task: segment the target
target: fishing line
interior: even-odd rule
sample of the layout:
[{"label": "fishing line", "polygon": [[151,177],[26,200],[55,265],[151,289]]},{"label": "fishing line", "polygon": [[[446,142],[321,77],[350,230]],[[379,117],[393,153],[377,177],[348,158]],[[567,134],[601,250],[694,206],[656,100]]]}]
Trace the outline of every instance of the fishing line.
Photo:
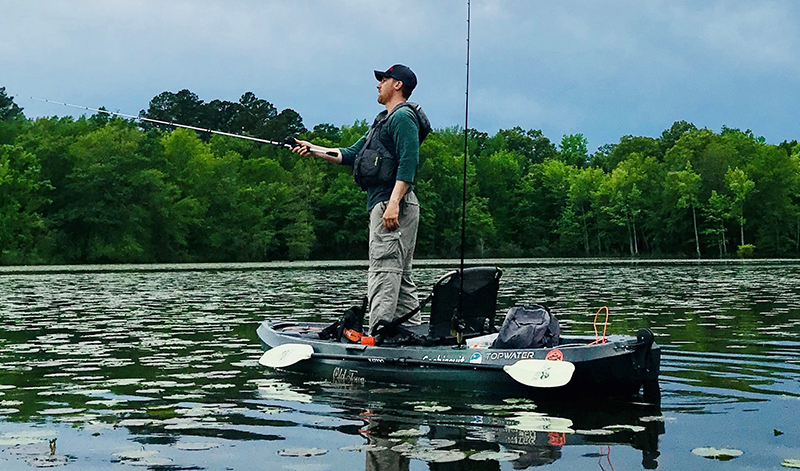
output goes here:
[{"label": "fishing line", "polygon": [[[205,128],[148,118],[100,109],[93,108],[80,105],[71,104],[42,98],[30,97],[33,100],[41,101],[50,104],[62,105],[67,107],[85,110],[108,115],[122,117],[140,121],[180,128],[241,139],[292,149],[298,145],[297,141],[292,137],[288,137],[284,142],[258,138]],[[339,156],[334,152],[327,152],[320,149],[309,148],[309,151],[334,156]]]}]

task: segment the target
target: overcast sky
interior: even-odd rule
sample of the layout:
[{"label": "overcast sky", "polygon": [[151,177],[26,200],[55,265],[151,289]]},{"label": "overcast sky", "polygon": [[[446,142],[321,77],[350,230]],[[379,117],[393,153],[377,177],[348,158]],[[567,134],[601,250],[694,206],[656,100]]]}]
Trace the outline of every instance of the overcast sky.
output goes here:
[{"label": "overcast sky", "polygon": [[[413,68],[420,82],[411,99],[423,105],[435,128],[464,124],[467,0],[219,0],[4,0],[0,6],[0,83],[29,117],[74,114],[74,110],[30,100],[31,96],[136,114],[159,92],[189,89],[205,101],[217,99],[235,101],[248,90],[280,109],[291,108],[300,113],[309,129],[318,123],[351,124],[357,119],[371,119],[380,109],[372,71],[401,62]],[[590,152],[627,134],[657,137],[677,119],[719,131],[723,125],[751,130],[773,144],[800,138],[800,2],[796,0],[620,0],[616,1],[534,0],[473,0],[470,85],[470,126],[492,134],[503,128],[540,129],[557,144],[564,134],[581,133],[588,138]]]}]

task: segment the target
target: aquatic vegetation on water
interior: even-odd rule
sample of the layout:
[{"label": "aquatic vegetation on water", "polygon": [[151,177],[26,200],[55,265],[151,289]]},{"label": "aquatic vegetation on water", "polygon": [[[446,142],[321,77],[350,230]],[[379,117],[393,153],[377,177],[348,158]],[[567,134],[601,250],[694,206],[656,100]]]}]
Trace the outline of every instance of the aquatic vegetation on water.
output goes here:
[{"label": "aquatic vegetation on water", "polygon": [[706,458],[712,459],[716,459],[721,461],[725,461],[740,457],[743,453],[741,450],[725,448],[719,449],[712,447],[699,447],[692,450],[693,454]]},{"label": "aquatic vegetation on water", "polygon": [[[405,386],[359,387],[265,371],[257,363],[262,352],[253,329],[263,319],[331,320],[361,294],[361,270],[246,270],[0,275],[0,458],[0,470],[40,467],[158,469],[249,469],[254,461],[286,469],[335,469],[343,457],[363,465],[361,454],[382,454],[430,462],[461,461],[456,467],[486,466],[492,469],[534,469],[557,460],[561,469],[585,469],[588,456],[614,460],[615,469],[638,470],[662,460],[678,470],[704,466],[684,443],[706,444],[730,423],[736,424],[725,439],[732,448],[741,448],[749,457],[718,464],[732,471],[745,469],[765,450],[772,458],[761,467],[800,469],[800,460],[792,450],[799,432],[794,418],[799,410],[800,265],[739,266],[665,265],[646,266],[637,264],[563,266],[545,265],[506,267],[500,297],[504,308],[530,294],[547,299],[569,333],[592,334],[595,305],[612,305],[613,333],[631,333],[643,325],[653,329],[662,348],[662,409],[629,402],[557,405],[520,398],[501,401],[443,391],[435,395]],[[417,285],[430,286],[445,268],[421,267]],[[308,459],[276,454],[294,448],[306,451]],[[612,445],[612,453],[585,453],[599,444]],[[111,455],[130,448],[148,452],[146,456]],[[51,454],[49,441],[57,437],[62,450]],[[309,456],[307,445],[333,451]],[[320,279],[342,280],[321,286]],[[427,468],[417,460],[410,469]]]},{"label": "aquatic vegetation on water", "polygon": [[513,461],[518,459],[522,454],[521,452],[505,451],[493,451],[486,450],[474,453],[468,455],[468,459],[476,461]]},{"label": "aquatic vegetation on water", "polygon": [[429,412],[433,413],[438,412],[445,412],[453,409],[449,406],[441,405],[435,402],[412,402],[407,404],[413,405],[414,409],[419,412]]},{"label": "aquatic vegetation on water", "polygon": [[180,450],[191,451],[201,451],[213,449],[218,447],[221,445],[219,443],[207,442],[180,442],[174,445],[174,447]]},{"label": "aquatic vegetation on water", "polygon": [[427,435],[428,432],[420,429],[402,429],[389,433],[389,437],[401,438],[406,437],[418,437]]},{"label": "aquatic vegetation on water", "polygon": [[0,435],[0,446],[13,446],[37,443],[44,442],[56,438],[57,434],[56,430],[37,430],[26,430],[14,432],[7,432]]},{"label": "aquatic vegetation on water", "polygon": [[317,456],[326,454],[328,450],[317,448],[293,447],[289,448],[282,449],[277,452],[277,455],[287,457],[306,457]]},{"label": "aquatic vegetation on water", "polygon": [[456,450],[422,449],[418,449],[404,454],[408,458],[421,460],[432,463],[442,463],[455,462],[463,460],[467,457],[464,452]]},{"label": "aquatic vegetation on water", "polygon": [[380,451],[387,450],[387,447],[379,445],[371,444],[362,444],[360,445],[352,445],[340,447],[339,450],[345,452],[357,452],[361,453],[369,451]]}]

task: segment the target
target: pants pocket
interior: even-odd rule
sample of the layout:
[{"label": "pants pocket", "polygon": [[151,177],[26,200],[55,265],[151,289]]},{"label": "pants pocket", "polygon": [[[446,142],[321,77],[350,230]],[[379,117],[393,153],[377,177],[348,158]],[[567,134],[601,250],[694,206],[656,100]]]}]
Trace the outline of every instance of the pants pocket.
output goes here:
[{"label": "pants pocket", "polygon": [[397,271],[402,272],[402,249],[400,241],[400,231],[393,231],[391,232],[378,232],[374,234],[369,246],[370,268],[385,271]]}]

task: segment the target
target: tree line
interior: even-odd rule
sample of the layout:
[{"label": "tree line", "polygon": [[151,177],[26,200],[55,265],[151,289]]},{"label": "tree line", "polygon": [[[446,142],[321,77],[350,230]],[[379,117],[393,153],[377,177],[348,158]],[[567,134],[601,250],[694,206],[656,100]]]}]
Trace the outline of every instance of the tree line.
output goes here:
[{"label": "tree line", "polygon": [[[365,258],[367,242],[366,197],[353,183],[349,169],[253,142],[97,114],[90,117],[26,118],[21,108],[0,87],[0,264],[145,263]],[[565,135],[557,145],[539,130],[505,129],[491,135],[471,128],[468,132],[466,255],[473,257],[625,257],[712,258],[744,256],[800,257],[800,145],[795,141],[772,145],[751,132],[724,127],[718,133],[680,120],[656,137],[628,135],[589,154],[582,134]],[[280,110],[248,91],[236,102],[215,100],[207,103],[188,90],[155,96],[139,116],[275,140],[294,135],[324,146],[350,146],[367,131],[369,123],[361,119],[349,125],[318,124],[308,131],[297,111]],[[460,254],[464,132],[460,127],[437,128],[422,145],[416,190],[422,206],[417,256],[421,258],[454,258]]]}]

